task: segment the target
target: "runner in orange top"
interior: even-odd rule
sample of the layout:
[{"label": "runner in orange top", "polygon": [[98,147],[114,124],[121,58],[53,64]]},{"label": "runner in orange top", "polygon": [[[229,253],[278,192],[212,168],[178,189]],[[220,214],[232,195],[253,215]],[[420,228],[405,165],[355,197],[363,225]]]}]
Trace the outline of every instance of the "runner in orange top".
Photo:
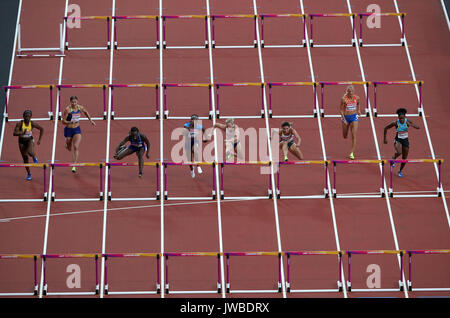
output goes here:
[{"label": "runner in orange top", "polygon": [[350,153],[349,158],[353,160],[356,143],[356,135],[358,127],[358,116],[361,116],[360,109],[360,97],[354,94],[354,89],[353,85],[349,85],[346,90],[346,94],[342,97],[340,105],[340,113],[342,118],[341,120],[342,122],[343,136],[346,140],[349,130],[351,130],[352,138],[351,152]]}]

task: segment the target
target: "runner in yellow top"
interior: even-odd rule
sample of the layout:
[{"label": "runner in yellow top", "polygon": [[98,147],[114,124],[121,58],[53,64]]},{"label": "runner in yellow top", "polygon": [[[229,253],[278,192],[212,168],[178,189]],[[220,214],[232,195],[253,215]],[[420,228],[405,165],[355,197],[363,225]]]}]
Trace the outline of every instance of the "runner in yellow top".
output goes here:
[{"label": "runner in yellow top", "polygon": [[[44,129],[40,125],[36,123],[31,121],[32,115],[31,110],[25,110],[23,114],[23,119],[16,124],[13,135],[19,137],[18,139],[19,147],[24,163],[28,163],[28,156],[32,157],[34,163],[38,163],[34,149],[34,138],[32,132],[34,128],[38,129],[40,131],[38,140],[36,145],[39,145],[43,134]],[[31,181],[31,173],[29,167],[26,167],[27,175],[26,180]]]},{"label": "runner in yellow top", "polygon": [[343,132],[343,136],[346,140],[349,130],[351,130],[352,138],[351,152],[350,153],[349,158],[353,160],[356,143],[356,135],[358,127],[358,116],[361,117],[360,106],[360,97],[354,94],[354,89],[353,85],[349,85],[346,90],[345,94],[342,98],[340,104],[340,110],[342,125]]}]

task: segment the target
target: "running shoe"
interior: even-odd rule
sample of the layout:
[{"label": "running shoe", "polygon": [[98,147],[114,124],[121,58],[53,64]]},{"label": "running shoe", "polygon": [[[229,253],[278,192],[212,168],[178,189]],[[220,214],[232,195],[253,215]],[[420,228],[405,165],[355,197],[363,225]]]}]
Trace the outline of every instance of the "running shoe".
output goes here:
[{"label": "running shoe", "polygon": [[33,161],[35,164],[39,163],[37,158],[35,157],[33,157]]},{"label": "running shoe", "polygon": [[350,152],[349,158],[352,160],[354,160],[354,156],[353,151],[351,154]]},{"label": "running shoe", "polygon": [[195,178],[195,172],[193,168],[191,171],[191,177],[194,178]]},{"label": "running shoe", "polygon": [[31,175],[31,173],[28,173],[26,179],[27,181],[31,181],[32,180]]},{"label": "running shoe", "polygon": [[399,177],[403,177],[403,175],[401,171],[399,171],[398,174]]},{"label": "running shoe", "polygon": [[76,173],[76,167],[72,167],[72,172],[75,173]]},{"label": "running shoe", "polygon": [[284,158],[284,162],[285,160],[287,163],[288,159],[288,156],[285,156]]},{"label": "running shoe", "polygon": [[138,177],[141,178],[142,178],[143,174],[142,172],[139,172]]},{"label": "running shoe", "polygon": [[199,174],[202,174],[202,170],[200,166],[197,166],[197,170]]}]

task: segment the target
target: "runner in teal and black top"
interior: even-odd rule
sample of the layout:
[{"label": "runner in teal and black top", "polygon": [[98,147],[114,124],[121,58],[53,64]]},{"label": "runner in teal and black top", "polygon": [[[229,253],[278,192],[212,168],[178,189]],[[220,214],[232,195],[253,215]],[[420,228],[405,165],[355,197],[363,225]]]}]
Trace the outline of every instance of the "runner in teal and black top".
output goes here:
[{"label": "runner in teal and black top", "polygon": [[[143,169],[144,161],[143,156],[145,152],[147,158],[149,158],[150,144],[149,140],[144,134],[140,133],[138,127],[132,127],[129,133],[119,144],[116,148],[116,152],[114,155],[114,159],[120,160],[129,155],[136,153],[139,163],[139,177],[142,177],[143,173]],[[124,145],[129,142],[128,147]]]},{"label": "runner in teal and black top", "polygon": [[[406,118],[407,109],[403,108],[400,108],[397,110],[398,118],[396,121],[389,124],[384,128],[384,143],[387,144],[386,134],[388,129],[395,127],[396,129],[396,135],[394,139],[394,144],[395,152],[392,159],[395,159],[401,155],[402,155],[402,159],[407,159],[409,152],[410,143],[409,142],[408,133],[409,125],[419,130],[419,127],[410,120]],[[401,163],[400,169],[398,173],[399,177],[403,177],[402,171],[405,166],[405,163]]]},{"label": "runner in teal and black top", "polygon": [[[203,135],[203,142],[207,142],[205,132],[205,130],[202,125],[198,123],[199,117],[194,113],[191,117],[190,121],[185,123],[183,127],[184,128],[183,133],[185,144],[185,149],[188,162],[198,162],[198,152],[200,145],[199,136]],[[191,174],[192,178],[195,178],[195,173],[194,169],[192,165],[190,165]],[[201,167],[197,164],[197,170],[199,174],[203,173]]]}]

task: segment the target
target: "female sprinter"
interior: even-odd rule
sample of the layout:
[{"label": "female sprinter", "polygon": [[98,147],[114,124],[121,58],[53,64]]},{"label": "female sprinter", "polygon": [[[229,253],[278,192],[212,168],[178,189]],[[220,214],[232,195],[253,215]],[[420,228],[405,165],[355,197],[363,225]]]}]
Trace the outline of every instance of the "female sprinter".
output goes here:
[{"label": "female sprinter", "polygon": [[[418,126],[408,119],[406,117],[407,110],[404,108],[400,108],[396,111],[398,118],[396,121],[389,124],[384,128],[384,144],[387,144],[386,134],[388,129],[395,127],[396,129],[396,135],[394,141],[394,146],[395,152],[392,159],[396,159],[398,156],[402,155],[402,159],[407,159],[409,151],[409,144],[408,131],[409,125],[419,130],[419,126]],[[401,165],[398,174],[399,177],[403,177],[402,171],[405,166],[405,163],[401,163]]]},{"label": "female sprinter", "polygon": [[[62,123],[66,126],[64,129],[65,142],[65,146],[68,151],[71,151],[73,145],[73,162],[77,163],[79,155],[79,148],[81,141],[81,130],[79,122],[82,113],[87,117],[92,125],[95,126],[95,122],[91,118],[88,112],[84,106],[78,104],[78,98],[75,96],[70,96],[70,105],[66,107],[63,113],[62,118]],[[73,167],[71,172],[75,173],[77,168]]]},{"label": "female sprinter", "polygon": [[225,131],[225,139],[226,159],[228,160],[232,158],[242,158],[242,151],[240,142],[240,138],[239,127],[234,123],[234,119],[230,118],[226,120],[225,124],[216,123],[213,127],[218,128]]},{"label": "female sprinter", "polygon": [[349,85],[346,90],[346,94],[342,97],[340,105],[340,111],[342,119],[343,138],[346,139],[348,135],[349,130],[351,130],[352,138],[352,144],[350,153],[349,158],[353,160],[356,143],[356,135],[358,127],[358,116],[361,116],[360,109],[360,97],[354,94],[354,89],[353,85]]},{"label": "female sprinter", "polygon": [[[301,139],[297,131],[293,128],[291,123],[287,122],[282,122],[281,129],[279,133],[280,141],[280,147],[283,152],[284,157],[284,161],[288,161],[288,150],[293,154],[300,160],[303,160],[303,155],[299,148],[300,147]],[[296,140],[297,138],[297,143],[294,142],[294,136]]]},{"label": "female sprinter", "polygon": [[[115,159],[120,160],[129,155],[133,153],[137,154],[139,165],[139,177],[142,177],[143,171],[144,162],[143,157],[144,151],[148,160],[149,158],[150,143],[148,139],[144,134],[140,133],[137,127],[132,127],[129,133],[120,143],[116,148],[116,152],[114,156]],[[128,147],[124,146],[128,142],[130,143]]]},{"label": "female sprinter", "polygon": [[[185,123],[183,127],[183,135],[185,139],[185,149],[187,157],[188,162],[198,161],[198,155],[199,143],[198,136],[201,132],[203,136],[203,142],[207,142],[204,128],[198,122],[199,116],[193,113],[189,122]],[[192,178],[195,178],[195,174],[194,167],[190,165],[191,174]],[[201,167],[197,164],[197,170],[199,174],[203,173]]]},{"label": "female sprinter", "polygon": [[[34,139],[31,130],[35,128],[39,130],[39,138],[36,145],[40,145],[41,137],[42,139],[44,129],[40,125],[36,123],[31,121],[32,115],[31,110],[25,110],[23,114],[23,120],[19,121],[15,126],[13,135],[18,137],[19,150],[20,150],[24,163],[28,163],[28,156],[32,157],[34,163],[38,163],[34,149]],[[29,167],[26,167],[27,175],[26,180],[31,181],[31,173]]]}]

